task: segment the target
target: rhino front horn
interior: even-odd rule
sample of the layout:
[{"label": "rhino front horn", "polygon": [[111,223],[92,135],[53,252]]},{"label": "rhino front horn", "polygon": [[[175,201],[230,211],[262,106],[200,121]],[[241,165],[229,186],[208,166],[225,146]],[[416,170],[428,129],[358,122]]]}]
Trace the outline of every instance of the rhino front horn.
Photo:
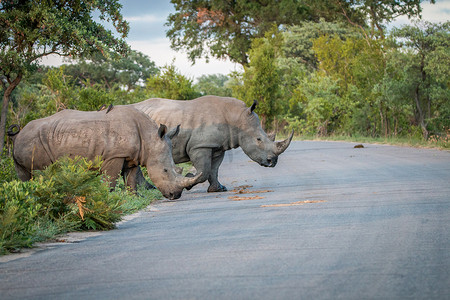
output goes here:
[{"label": "rhino front horn", "polygon": [[293,137],[294,131],[293,129],[290,135],[287,139],[275,143],[275,151],[274,151],[276,155],[279,155],[283,153],[288,147],[289,146],[292,139]]},{"label": "rhino front horn", "polygon": [[198,183],[199,183],[200,179],[202,175],[202,172],[200,172],[200,173],[192,177],[183,177],[181,180],[181,186],[185,188],[189,188]]}]

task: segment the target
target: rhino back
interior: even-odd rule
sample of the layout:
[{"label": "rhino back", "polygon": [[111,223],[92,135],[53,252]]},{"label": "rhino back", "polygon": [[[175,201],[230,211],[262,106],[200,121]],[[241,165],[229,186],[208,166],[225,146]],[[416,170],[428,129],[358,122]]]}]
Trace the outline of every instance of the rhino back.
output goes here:
[{"label": "rhino back", "polygon": [[237,147],[237,136],[233,136],[234,128],[239,127],[238,120],[240,115],[245,108],[245,104],[242,101],[232,98],[212,96],[204,96],[199,98],[185,101],[179,100],[173,100],[158,98],[149,99],[132,105],[145,113],[158,123],[164,124],[171,128],[181,125],[180,133],[172,140],[173,146],[173,156],[176,163],[188,160],[188,153],[191,148],[223,148],[226,150]]},{"label": "rhino back", "polygon": [[26,125],[16,138],[15,149],[15,157],[20,164],[26,167],[33,166],[34,169],[41,169],[63,156],[68,155],[72,157],[81,156],[92,159],[99,155],[106,159],[113,157],[128,157],[137,158],[140,139],[137,134],[127,134],[127,132],[137,132],[135,122],[124,122],[118,113],[111,111],[108,115],[103,112],[86,112],[70,110],[64,110],[49,117],[33,121]]}]

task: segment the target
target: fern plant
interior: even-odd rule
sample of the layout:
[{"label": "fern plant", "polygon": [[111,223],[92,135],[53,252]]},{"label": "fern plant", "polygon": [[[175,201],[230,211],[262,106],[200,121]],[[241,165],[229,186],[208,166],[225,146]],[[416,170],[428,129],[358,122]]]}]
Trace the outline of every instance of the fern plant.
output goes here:
[{"label": "fern plant", "polygon": [[109,194],[109,185],[104,179],[100,172],[102,162],[100,158],[90,161],[84,158],[76,157],[73,159],[64,157],[48,167],[44,170],[35,172],[35,179],[41,183],[51,180],[52,184],[36,190],[35,194],[42,206],[42,212],[52,219],[63,219],[73,224],[73,228],[78,230],[85,229],[104,230],[114,228],[114,223],[120,220],[120,211],[121,199]]},{"label": "fern plant", "polygon": [[30,247],[33,242],[32,236],[35,230],[34,222],[40,208],[40,204],[36,203],[36,200],[32,192],[35,184],[31,182],[26,182],[13,181],[3,183],[0,187],[0,255],[22,247]]}]

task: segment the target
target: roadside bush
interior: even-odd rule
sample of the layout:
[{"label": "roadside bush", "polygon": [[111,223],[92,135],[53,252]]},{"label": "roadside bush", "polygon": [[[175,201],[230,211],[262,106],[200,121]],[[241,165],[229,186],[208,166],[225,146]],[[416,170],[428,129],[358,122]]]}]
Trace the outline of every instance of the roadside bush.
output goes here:
[{"label": "roadside bush", "polygon": [[[3,181],[0,185],[0,255],[15,251],[24,247],[31,247],[34,242],[43,241],[53,238],[57,235],[71,231],[86,230],[106,230],[114,228],[116,223],[124,215],[133,213],[149,205],[152,200],[161,198],[161,193],[157,190],[146,190],[140,186],[138,190],[138,195],[129,192],[125,186],[123,179],[119,179],[115,190],[110,191],[109,185],[104,176],[100,171],[102,163],[100,158],[90,161],[84,158],[78,157],[72,158],[64,157],[48,167],[44,170],[34,172],[32,181],[22,182],[17,180],[7,181],[5,176]],[[12,163],[2,159],[2,164],[8,165],[13,173]]]},{"label": "roadside bush", "polygon": [[40,207],[33,194],[34,182],[26,182],[13,181],[9,182],[4,182],[0,187],[0,255],[19,248],[32,246],[33,241],[32,237],[35,231],[35,221]]},{"label": "roadside bush", "polygon": [[[17,179],[13,159],[11,156],[6,155],[2,155],[0,159],[0,185],[6,182],[8,182]],[[6,152],[5,150],[4,153]]]},{"label": "roadside bush", "polygon": [[[40,183],[35,192],[38,202],[42,205],[41,212],[44,215],[53,220],[63,219],[69,224],[70,229],[78,230],[85,229],[104,230],[113,228],[115,222],[120,221],[120,213],[119,209],[121,202],[119,195],[109,193],[109,185],[103,178],[100,173],[102,161],[98,158],[92,161],[79,157],[72,159],[66,157],[59,160],[42,171],[36,171],[34,180]],[[43,184],[48,181],[52,184]]]}]

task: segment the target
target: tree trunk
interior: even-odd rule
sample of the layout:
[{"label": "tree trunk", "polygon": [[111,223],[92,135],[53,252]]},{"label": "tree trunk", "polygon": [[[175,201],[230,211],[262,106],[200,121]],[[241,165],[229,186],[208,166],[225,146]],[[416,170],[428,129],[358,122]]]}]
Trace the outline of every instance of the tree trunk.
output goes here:
[{"label": "tree trunk", "polygon": [[415,100],[416,107],[418,114],[418,119],[416,120],[417,122],[421,127],[424,139],[428,139],[428,132],[426,128],[425,119],[423,111],[420,104],[420,98],[419,85],[417,85],[415,92],[414,100]]},{"label": "tree trunk", "polygon": [[22,74],[18,74],[16,78],[12,81],[9,83],[8,87],[5,88],[3,96],[2,107],[0,119],[0,154],[3,154],[4,147],[5,143],[6,121],[7,119],[8,107],[11,95],[13,91],[18,85],[20,82],[22,78]]}]

